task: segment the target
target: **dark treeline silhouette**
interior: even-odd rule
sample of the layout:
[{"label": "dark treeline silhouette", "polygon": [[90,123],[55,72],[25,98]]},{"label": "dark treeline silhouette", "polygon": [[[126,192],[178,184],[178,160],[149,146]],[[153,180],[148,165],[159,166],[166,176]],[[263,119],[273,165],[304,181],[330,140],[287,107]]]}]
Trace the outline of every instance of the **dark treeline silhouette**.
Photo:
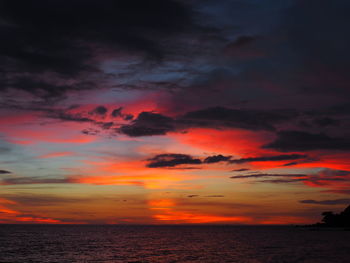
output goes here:
[{"label": "dark treeline silhouette", "polygon": [[350,204],[345,210],[338,214],[334,214],[333,212],[323,212],[322,215],[323,217],[322,222],[324,223],[318,223],[314,226],[331,227],[350,227]]}]

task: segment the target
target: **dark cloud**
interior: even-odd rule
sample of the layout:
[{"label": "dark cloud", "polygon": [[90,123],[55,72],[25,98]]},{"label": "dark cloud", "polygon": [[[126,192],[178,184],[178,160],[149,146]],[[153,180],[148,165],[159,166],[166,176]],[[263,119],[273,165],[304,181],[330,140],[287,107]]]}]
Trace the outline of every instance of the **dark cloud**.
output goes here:
[{"label": "dark cloud", "polygon": [[168,167],[169,170],[199,170],[203,168],[200,167]]},{"label": "dark cloud", "polygon": [[231,156],[224,156],[220,154],[218,155],[210,156],[204,159],[203,163],[215,163],[219,162],[226,161],[230,160]]},{"label": "dark cloud", "polygon": [[325,177],[346,177],[350,176],[350,171],[343,170],[327,169],[323,169],[318,173]]},{"label": "dark cloud", "polygon": [[148,159],[149,163],[146,166],[150,168],[173,167],[178,165],[187,164],[200,164],[202,163],[200,159],[196,159],[189,155],[183,154],[159,154],[161,155],[156,155],[155,157]]},{"label": "dark cloud", "polygon": [[232,109],[221,107],[216,107],[196,111],[192,111],[180,116],[173,118],[168,117],[161,114],[150,112],[142,112],[131,124],[121,126],[120,132],[133,137],[141,136],[162,135],[172,131],[181,131],[188,128],[197,127],[224,128],[239,128],[251,130],[275,130],[273,124],[275,124],[286,121],[297,116],[297,113],[289,110],[273,110],[269,111],[259,110],[246,110]]},{"label": "dark cloud", "polygon": [[148,3],[138,0],[120,0],[116,1],[108,0],[101,3],[97,1],[85,1],[63,2],[56,0],[50,2],[29,0],[24,3],[20,1],[9,1],[3,0],[0,14],[5,23],[2,23],[2,30],[6,37],[2,43],[2,50],[6,51],[6,55],[19,60],[23,63],[30,62],[40,68],[52,68],[63,73],[72,73],[73,69],[84,67],[84,62],[90,46],[83,43],[108,45],[110,48],[114,45],[128,49],[143,51],[155,56],[161,56],[162,52],[153,38],[170,35],[188,29],[192,24],[191,11],[185,6],[179,2],[171,0],[162,1],[156,0]]},{"label": "dark cloud", "polygon": [[129,121],[133,119],[135,117],[131,114],[125,114],[122,116],[124,120]]},{"label": "dark cloud", "polygon": [[108,109],[106,107],[102,106],[99,106],[97,107],[93,110],[89,113],[91,114],[102,115],[105,115],[107,113]]},{"label": "dark cloud", "polygon": [[240,175],[229,177],[233,179],[251,178],[255,178],[270,177],[304,177],[308,175],[302,174],[277,174],[259,173],[255,173],[253,174],[244,175]]},{"label": "dark cloud", "polygon": [[253,42],[256,38],[251,36],[241,36],[237,38],[237,40],[232,43],[231,46],[237,48],[248,45],[249,44]]},{"label": "dark cloud", "polygon": [[[258,157],[254,157],[231,160],[231,156],[216,155],[207,157],[203,160],[198,159],[194,159],[192,156],[184,154],[161,154],[147,160],[151,162],[146,166],[151,168],[160,167],[168,167],[175,166],[181,164],[203,164],[201,163],[211,164],[221,162],[226,162],[234,164],[238,164],[250,162],[261,161],[280,161],[289,160],[302,159],[307,157],[306,155],[296,154],[284,155],[270,156]],[[248,171],[249,169],[242,168],[244,169],[238,169],[232,171]],[[187,169],[195,169],[195,167],[184,168]]]},{"label": "dark cloud", "polygon": [[81,132],[86,135],[92,135],[94,136],[100,134],[100,131],[96,129],[88,128],[81,131]]},{"label": "dark cloud", "polygon": [[295,161],[290,162],[282,165],[283,166],[291,166],[303,164],[310,163],[312,162],[319,161],[319,158],[313,157],[307,157],[306,155],[306,158],[301,160]]},{"label": "dark cloud", "polygon": [[[35,96],[53,102],[65,98],[65,93],[70,90],[72,91],[76,90],[85,89],[89,89],[88,85],[76,84],[66,85],[68,84],[61,84],[55,83],[49,80],[41,79],[40,77],[28,76],[24,76],[3,78],[2,79],[0,75],[0,80],[2,84],[1,90],[6,88],[11,89],[11,88],[27,92]],[[1,62],[0,65],[1,68]]]},{"label": "dark cloud", "polygon": [[0,174],[10,174],[13,173],[7,170],[0,170]]},{"label": "dark cloud", "polygon": [[115,109],[111,112],[111,116],[114,117],[121,117],[122,115],[122,109],[124,108],[120,107]]},{"label": "dark cloud", "polygon": [[214,107],[201,110],[189,112],[184,115],[181,120],[186,124],[190,126],[207,127],[220,127],[239,128],[251,130],[273,130],[275,129],[273,125],[278,123],[287,121],[292,118],[296,117],[297,115],[294,111],[288,110],[250,110],[232,109],[221,107]]},{"label": "dark cloud", "polygon": [[209,195],[207,196],[204,197],[217,198],[224,197],[224,195]]},{"label": "dark cloud", "polygon": [[[300,66],[308,72],[312,71],[317,75],[317,79],[309,89],[320,92],[329,92],[343,90],[345,91],[347,82],[350,78],[346,74],[346,70],[350,65],[349,61],[350,57],[349,53],[347,52],[350,39],[349,35],[342,33],[347,31],[347,26],[350,22],[348,14],[350,7],[349,1],[337,0],[332,1],[322,0],[312,0],[308,1],[295,1],[293,6],[289,9],[286,18],[285,29],[288,35],[288,41],[304,64]],[[321,70],[326,69],[323,74],[317,74],[316,70]],[[332,83],[332,89],[326,86]],[[337,82],[332,77],[336,76]]]},{"label": "dark cloud", "polygon": [[[221,162],[226,162],[234,164],[238,164],[250,162],[261,161],[280,161],[289,160],[302,159],[307,157],[306,155],[296,154],[284,155],[270,156],[258,157],[254,157],[231,160],[231,156],[224,156],[220,154],[219,155],[209,156],[204,159],[205,160],[196,159],[189,155],[183,154],[161,154],[147,160],[151,162],[146,166],[151,168],[160,167],[170,167],[175,166],[181,164],[203,164],[201,163],[211,164]],[[239,169],[234,171],[246,171],[250,169]],[[192,166],[190,169],[194,169]]]},{"label": "dark cloud", "polygon": [[[171,0],[155,0],[147,3],[141,0],[107,0],[102,2],[91,0],[86,1],[78,0],[70,2],[35,0],[29,0],[24,2],[17,0],[3,0],[0,4],[0,31],[2,38],[0,45],[0,91],[12,89],[25,91],[41,98],[49,99],[62,97],[67,91],[91,88],[84,85],[87,75],[100,73],[99,64],[104,57],[114,58],[122,52],[137,54],[142,57],[156,61],[162,60],[169,51],[164,44],[167,40],[174,38],[176,35],[197,30],[194,24],[191,8],[179,1]],[[101,79],[92,83],[92,87],[96,88]],[[72,85],[74,78],[76,84]]]},{"label": "dark cloud", "polygon": [[350,103],[340,103],[342,104],[337,104],[330,107],[325,110],[323,109],[320,113],[327,114],[334,116],[346,116],[350,114]]},{"label": "dark cloud", "polygon": [[198,195],[188,195],[187,197],[191,198],[200,196]]},{"label": "dark cloud", "polygon": [[233,172],[242,172],[251,170],[246,168],[243,168],[239,169],[235,169],[231,171]]},{"label": "dark cloud", "polygon": [[96,121],[90,117],[87,116],[87,114],[81,113],[72,113],[67,110],[63,109],[54,109],[52,110],[48,110],[46,111],[47,117],[60,120],[63,121],[82,122],[88,122],[92,123]]},{"label": "dark cloud", "polygon": [[281,131],[277,133],[277,139],[271,143],[270,143],[262,147],[269,149],[273,149],[284,152],[293,151],[323,150],[350,150],[350,139],[346,138],[334,137],[329,136],[323,133],[312,133],[301,131]]},{"label": "dark cloud", "polygon": [[274,179],[264,180],[260,180],[257,182],[264,183],[280,184],[291,183],[295,183],[303,181],[307,181],[307,179],[303,178],[299,178],[297,179]]},{"label": "dark cloud", "polygon": [[123,111],[123,107],[120,107],[115,109],[111,112],[111,116],[115,118],[120,117],[127,121],[130,121],[135,117],[131,114],[124,114]]},{"label": "dark cloud", "polygon": [[[303,182],[308,185],[315,187],[328,187],[332,188],[340,183],[345,183],[344,186],[349,181],[350,171],[327,169],[322,169],[322,170],[308,174],[258,174],[260,173],[240,176],[234,176],[230,178],[236,178],[273,177],[275,176],[280,177],[289,177],[287,178],[270,179],[256,181],[259,183],[270,183],[279,184],[290,183]],[[346,190],[342,189],[324,190],[327,192],[347,194]]]},{"label": "dark cloud", "polygon": [[291,166],[299,164],[299,162],[291,162],[287,163],[282,165],[283,166]]},{"label": "dark cloud", "polygon": [[95,128],[86,128],[82,130],[82,134],[92,135],[96,135],[100,134],[102,130],[108,130],[112,128],[115,124],[114,122],[101,121],[105,116],[108,110],[105,106],[99,106],[89,112],[71,112],[70,109],[38,109],[43,111],[46,115],[48,117],[53,119],[57,119],[61,121],[77,122],[84,123],[88,123],[97,127]]},{"label": "dark cloud", "polygon": [[333,200],[318,200],[320,201],[314,200],[301,200],[299,201],[300,203],[309,204],[329,205],[338,205],[343,204],[347,205],[350,204],[350,199],[337,199]]},{"label": "dark cloud", "polygon": [[111,128],[114,124],[113,122],[102,122],[100,125],[102,129],[103,129],[107,130]]},{"label": "dark cloud", "polygon": [[285,155],[268,156],[256,157],[252,157],[237,159],[233,160],[229,160],[230,163],[237,164],[245,163],[250,162],[255,162],[274,161],[286,161],[290,160],[303,159],[307,157],[307,155],[299,154],[287,154]]},{"label": "dark cloud", "polygon": [[321,127],[335,126],[339,126],[340,122],[339,120],[332,118],[328,117],[324,117],[322,118],[318,118],[314,120],[315,121],[313,122]]},{"label": "dark cloud", "polygon": [[53,178],[33,177],[8,177],[6,178],[2,178],[0,181],[0,185],[12,185],[31,184],[59,184],[70,183],[70,180],[69,180],[65,178]]},{"label": "dark cloud", "polygon": [[236,40],[226,45],[224,49],[223,50],[223,54],[231,58],[235,58],[237,60],[249,60],[261,58],[266,55],[262,47],[260,45],[259,47],[258,37],[248,36],[242,35],[244,36],[239,36]]},{"label": "dark cloud", "polygon": [[164,135],[169,132],[175,130],[174,123],[173,119],[157,113],[149,112],[141,112],[138,116],[130,125],[122,125],[118,131],[131,137],[145,136],[160,135]]},{"label": "dark cloud", "polygon": [[324,190],[323,192],[329,193],[333,193],[340,194],[350,195],[350,189],[334,189],[330,190]]}]

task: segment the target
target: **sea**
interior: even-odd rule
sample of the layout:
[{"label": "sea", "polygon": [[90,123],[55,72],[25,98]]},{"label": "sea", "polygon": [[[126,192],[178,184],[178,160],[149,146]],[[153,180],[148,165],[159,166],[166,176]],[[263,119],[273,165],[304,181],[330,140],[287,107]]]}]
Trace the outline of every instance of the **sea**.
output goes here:
[{"label": "sea", "polygon": [[140,263],[177,262],[224,263],[228,262],[257,263],[344,263],[350,263],[350,231],[330,229],[318,229],[287,226],[195,226],[191,225],[161,226],[119,225],[0,225],[0,262],[18,262],[22,263],[39,262],[103,262]]}]

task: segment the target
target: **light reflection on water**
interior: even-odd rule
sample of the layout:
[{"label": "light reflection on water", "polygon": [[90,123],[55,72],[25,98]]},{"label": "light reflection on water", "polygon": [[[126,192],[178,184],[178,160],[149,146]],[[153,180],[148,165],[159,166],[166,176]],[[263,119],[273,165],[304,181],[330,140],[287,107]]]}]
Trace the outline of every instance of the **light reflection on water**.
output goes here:
[{"label": "light reflection on water", "polygon": [[136,262],[213,262],[217,263],[226,262],[248,262],[253,263],[268,262],[343,263],[350,263],[350,231],[311,231],[307,229],[290,227],[244,226],[99,226],[47,225],[0,225],[0,262]]}]

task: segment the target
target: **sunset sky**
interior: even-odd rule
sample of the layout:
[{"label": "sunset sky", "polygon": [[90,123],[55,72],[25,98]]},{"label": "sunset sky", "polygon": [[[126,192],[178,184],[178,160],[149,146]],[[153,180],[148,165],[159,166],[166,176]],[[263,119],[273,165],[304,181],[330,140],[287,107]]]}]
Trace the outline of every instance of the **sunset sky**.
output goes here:
[{"label": "sunset sky", "polygon": [[108,0],[99,1],[84,0],[0,0],[0,223],[171,224],[209,223],[214,224],[305,224],[319,221],[322,211],[340,211],[350,204],[350,34],[350,1],[344,0]]}]

